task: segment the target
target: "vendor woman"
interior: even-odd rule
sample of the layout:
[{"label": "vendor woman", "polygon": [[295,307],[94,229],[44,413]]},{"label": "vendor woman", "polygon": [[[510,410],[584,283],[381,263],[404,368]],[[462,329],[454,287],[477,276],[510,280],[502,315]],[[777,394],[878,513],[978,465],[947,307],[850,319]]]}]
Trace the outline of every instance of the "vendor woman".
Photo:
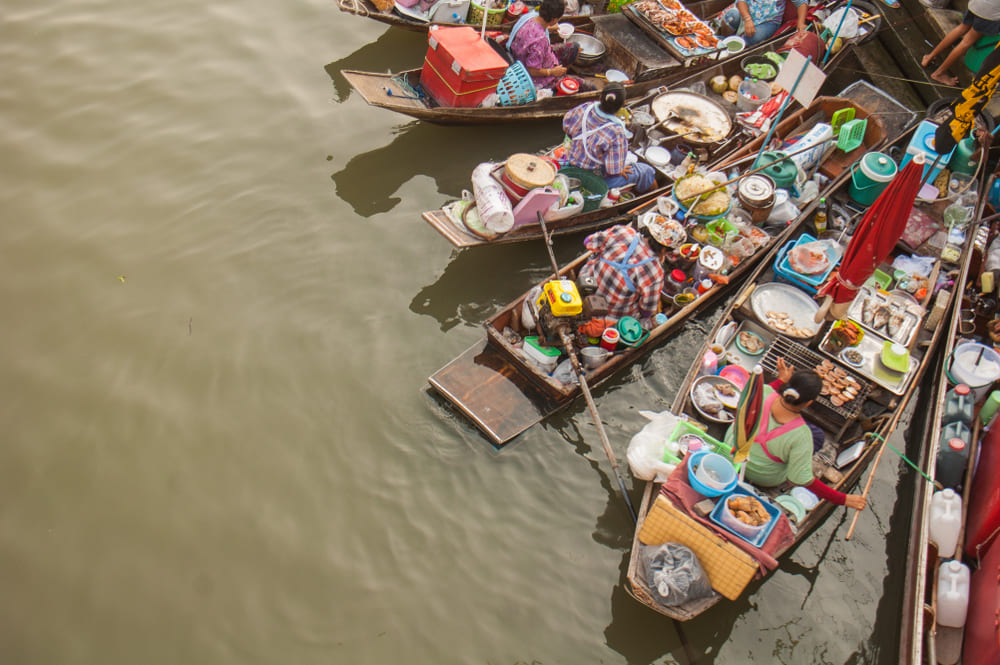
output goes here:
[{"label": "vendor woman", "polygon": [[643,236],[631,225],[618,225],[586,237],[583,244],[593,254],[580,271],[580,280],[593,281],[597,286],[596,295],[604,297],[608,304],[608,315],[614,319],[628,316],[638,319],[645,329],[653,327],[652,319],[659,310],[659,300],[664,278],[663,267]]},{"label": "vendor woman", "polygon": [[562,127],[571,141],[567,154],[569,165],[597,173],[604,178],[609,188],[619,188],[629,184],[635,184],[635,192],[642,194],[656,187],[655,170],[648,164],[628,161],[628,139],[624,123],[616,114],[623,106],[625,99],[625,90],[621,83],[611,82],[605,85],[601,92],[600,101],[583,103],[565,114]]},{"label": "vendor woman", "polygon": [[[784,21],[785,3],[790,0],[738,0],[722,12],[723,23],[730,31],[743,36],[749,45],[754,45],[773,37]],[[797,19],[797,30],[806,31],[806,18],[808,7],[806,0],[791,0],[796,7]]]},{"label": "vendor woman", "polygon": [[[813,433],[802,417],[801,412],[811,404],[821,391],[823,380],[812,370],[795,371],[779,358],[778,365],[778,381],[764,387],[764,399],[761,419],[746,462],[745,479],[759,487],[776,487],[786,482],[805,487],[819,498],[862,511],[866,505],[865,496],[843,494],[813,476],[812,461],[814,450]],[[725,439],[727,444],[736,445],[736,425],[728,429]]]},{"label": "vendor woman", "polygon": [[561,43],[553,46],[550,41],[550,32],[555,29],[565,10],[564,0],[543,0],[536,11],[528,12],[522,15],[512,28],[507,45],[512,56],[523,64],[531,76],[536,87],[543,88],[552,87],[558,79],[566,74],[568,65],[573,64],[579,53],[579,46],[574,43]]}]

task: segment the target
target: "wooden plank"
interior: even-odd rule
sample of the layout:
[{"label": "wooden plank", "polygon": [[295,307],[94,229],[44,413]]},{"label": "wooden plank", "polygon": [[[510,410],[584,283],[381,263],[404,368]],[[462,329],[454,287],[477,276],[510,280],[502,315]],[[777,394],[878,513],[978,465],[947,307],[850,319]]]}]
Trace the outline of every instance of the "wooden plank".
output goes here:
[{"label": "wooden plank", "polygon": [[427,379],[434,389],[463,412],[497,446],[503,445],[553,412],[556,407],[505,358],[488,346],[484,340],[474,345]]}]

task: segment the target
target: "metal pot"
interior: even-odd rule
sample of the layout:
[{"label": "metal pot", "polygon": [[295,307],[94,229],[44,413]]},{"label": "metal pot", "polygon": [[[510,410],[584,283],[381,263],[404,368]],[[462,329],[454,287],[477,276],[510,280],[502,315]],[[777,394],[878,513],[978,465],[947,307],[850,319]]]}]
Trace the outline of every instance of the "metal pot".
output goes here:
[{"label": "metal pot", "polygon": [[565,41],[572,43],[576,43],[579,47],[579,53],[576,60],[582,64],[591,64],[600,61],[606,53],[606,47],[599,39],[587,34],[576,32]]}]

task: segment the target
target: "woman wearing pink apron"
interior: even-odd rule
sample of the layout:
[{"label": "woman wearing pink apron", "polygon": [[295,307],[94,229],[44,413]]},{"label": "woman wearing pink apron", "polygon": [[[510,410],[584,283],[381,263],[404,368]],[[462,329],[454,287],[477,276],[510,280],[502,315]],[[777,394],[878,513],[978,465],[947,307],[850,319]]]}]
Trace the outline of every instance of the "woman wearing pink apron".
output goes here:
[{"label": "woman wearing pink apron", "polygon": [[[813,476],[812,459],[814,451],[812,432],[800,414],[819,395],[823,382],[813,371],[803,370],[795,372],[779,359],[779,381],[765,386],[763,407],[757,433],[752,444],[746,466],[746,480],[761,487],[774,487],[786,482],[805,487],[821,499],[860,510],[866,506],[866,499],[860,495],[847,495],[832,488]],[[735,441],[735,427],[731,427],[726,437],[727,444]]]}]

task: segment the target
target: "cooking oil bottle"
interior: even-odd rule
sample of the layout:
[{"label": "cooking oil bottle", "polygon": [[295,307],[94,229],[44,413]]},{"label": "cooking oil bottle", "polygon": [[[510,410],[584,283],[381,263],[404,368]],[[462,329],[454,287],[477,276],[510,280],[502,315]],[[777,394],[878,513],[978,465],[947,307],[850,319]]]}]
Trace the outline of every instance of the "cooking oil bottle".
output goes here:
[{"label": "cooking oil bottle", "polygon": [[827,225],[828,215],[826,205],[825,198],[821,198],[814,219],[814,225],[817,235],[821,234],[827,230]]}]

